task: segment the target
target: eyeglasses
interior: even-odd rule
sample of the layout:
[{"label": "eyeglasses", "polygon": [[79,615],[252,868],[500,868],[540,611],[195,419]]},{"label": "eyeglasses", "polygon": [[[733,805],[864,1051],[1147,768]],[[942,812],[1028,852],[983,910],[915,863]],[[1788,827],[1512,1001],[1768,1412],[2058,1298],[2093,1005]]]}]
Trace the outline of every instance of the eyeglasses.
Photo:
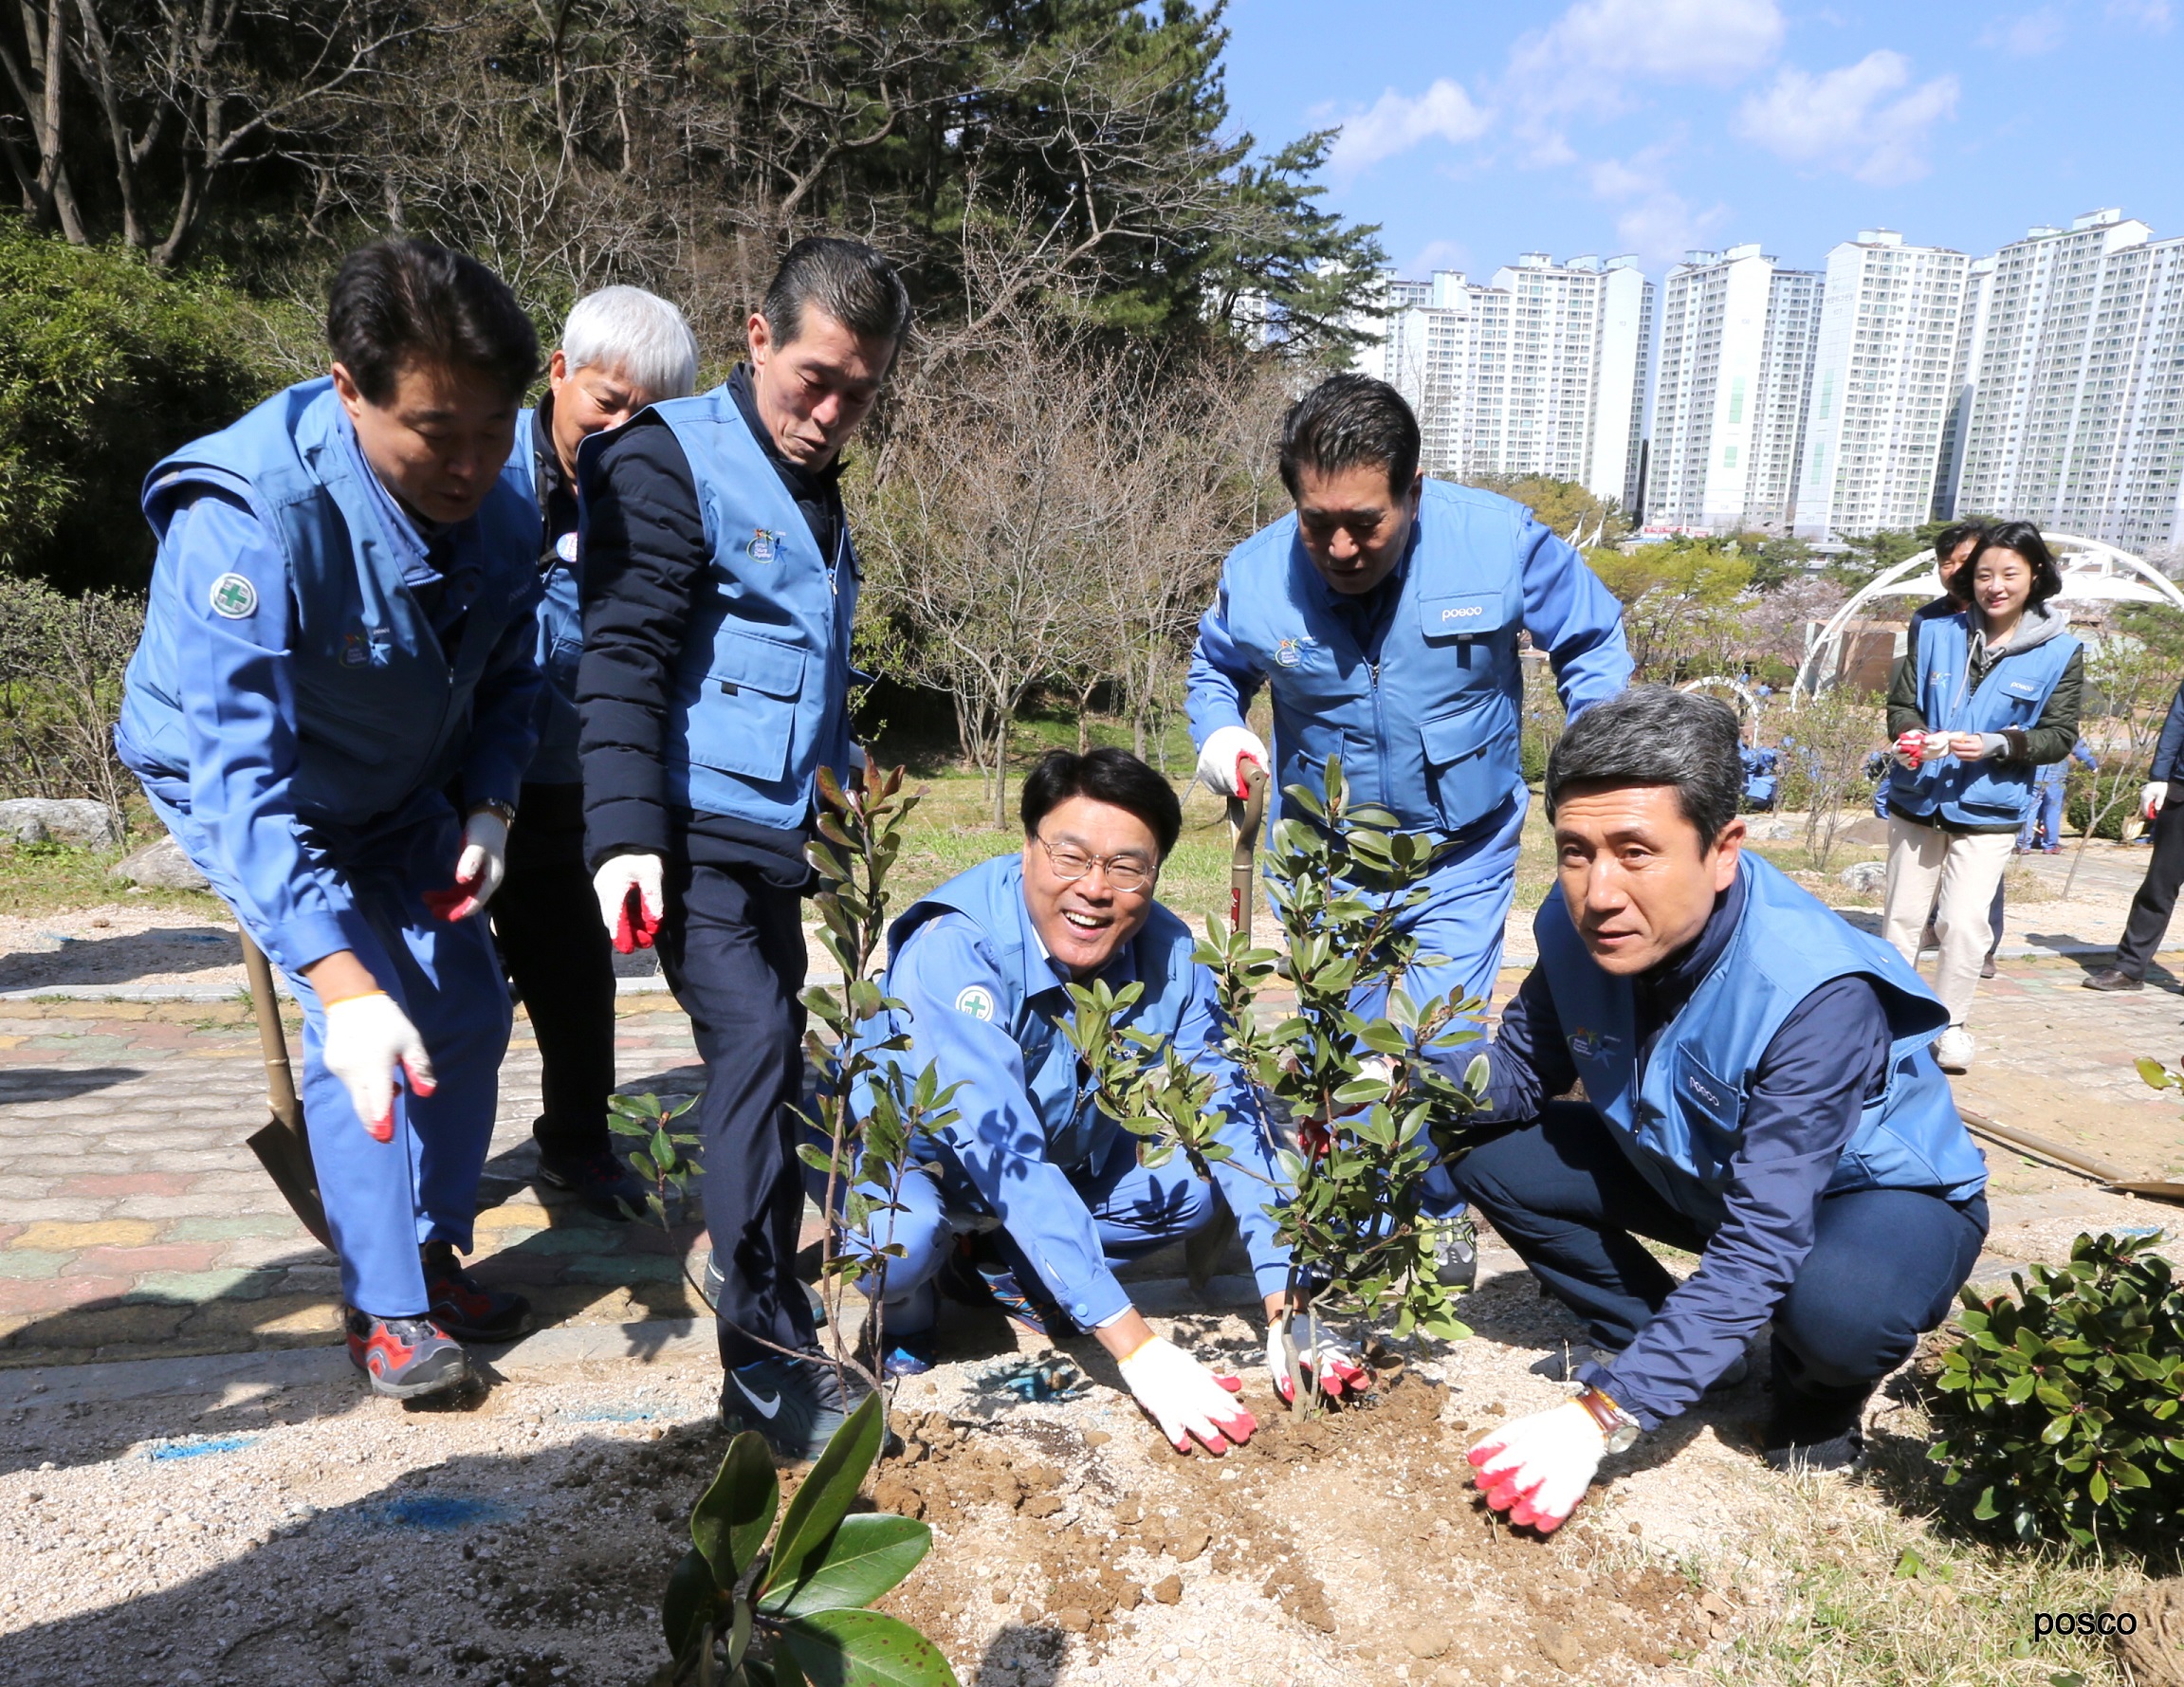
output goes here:
[{"label": "eyeglasses", "polygon": [[1082,879],[1096,868],[1104,870],[1108,883],[1116,892],[1136,893],[1148,889],[1158,876],[1158,865],[1149,866],[1136,855],[1097,856],[1065,846],[1058,848],[1034,834],[1034,839],[1046,853],[1055,876],[1065,883]]}]

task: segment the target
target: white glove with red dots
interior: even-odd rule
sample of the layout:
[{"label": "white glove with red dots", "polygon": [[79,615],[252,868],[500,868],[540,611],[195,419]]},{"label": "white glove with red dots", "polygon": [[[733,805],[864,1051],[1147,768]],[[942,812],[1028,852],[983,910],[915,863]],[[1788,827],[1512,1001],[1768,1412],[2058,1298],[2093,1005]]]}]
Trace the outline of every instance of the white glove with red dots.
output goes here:
[{"label": "white glove with red dots", "polygon": [[1219,796],[1242,798],[1248,796],[1241,763],[1246,761],[1256,761],[1263,772],[1271,767],[1271,756],[1261,740],[1245,726],[1220,726],[1208,737],[1202,750],[1197,769],[1199,779]]},{"label": "white glove with red dots", "polygon": [[1125,1384],[1179,1453],[1188,1453],[1193,1436],[1216,1457],[1225,1452],[1230,1443],[1242,1445],[1257,1428],[1255,1418],[1236,1398],[1241,1379],[1215,1374],[1165,1338],[1155,1336],[1117,1363]]},{"label": "white glove with red dots", "polygon": [[1491,1509],[1509,1512],[1511,1521],[1550,1532],[1568,1518],[1588,1489],[1606,1452],[1606,1435],[1585,1405],[1573,1401],[1546,1411],[1513,1420],[1487,1436],[1466,1455]]}]

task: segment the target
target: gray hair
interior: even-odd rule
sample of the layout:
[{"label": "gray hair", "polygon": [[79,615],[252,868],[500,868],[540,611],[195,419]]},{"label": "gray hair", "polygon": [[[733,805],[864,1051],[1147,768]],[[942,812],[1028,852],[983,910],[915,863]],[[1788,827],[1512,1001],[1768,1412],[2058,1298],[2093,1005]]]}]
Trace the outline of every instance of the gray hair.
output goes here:
[{"label": "gray hair", "polygon": [[1636,686],[1584,711],[1567,729],[1549,757],[1544,798],[1551,822],[1564,788],[1578,784],[1670,785],[1676,787],[1681,811],[1699,834],[1702,848],[1711,849],[1738,812],[1742,787],[1741,739],[1736,714],[1720,700],[1659,686]]},{"label": "gray hair", "polygon": [[694,335],[677,305],[645,289],[615,284],[586,295],[569,311],[560,345],[570,373],[589,366],[615,372],[655,400],[688,396],[696,391],[700,351]]},{"label": "gray hair", "polygon": [[893,265],[874,248],[858,241],[816,235],[799,240],[790,248],[768,288],[761,311],[778,347],[794,343],[802,330],[804,308],[813,306],[860,339],[885,340],[899,350],[908,328],[911,313],[908,293]]}]

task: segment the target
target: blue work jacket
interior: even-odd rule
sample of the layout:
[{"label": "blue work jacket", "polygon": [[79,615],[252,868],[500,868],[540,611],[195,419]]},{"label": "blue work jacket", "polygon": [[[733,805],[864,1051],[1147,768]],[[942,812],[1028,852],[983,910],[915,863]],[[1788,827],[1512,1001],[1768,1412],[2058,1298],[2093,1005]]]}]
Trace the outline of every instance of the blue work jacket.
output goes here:
[{"label": "blue work jacket", "polygon": [[[1021,858],[1013,853],[973,867],[915,904],[891,925],[886,991],[905,1007],[878,1022],[881,1035],[908,1033],[913,1047],[898,1058],[914,1072],[932,1062],[942,1085],[963,1082],[953,1103],[962,1118],[941,1135],[974,1188],[1037,1270],[1057,1304],[1082,1326],[1092,1328],[1128,1310],[1131,1302],[1108,1263],[1091,1209],[1073,1180],[1098,1176],[1117,1155],[1134,1156],[1138,1140],[1103,1113],[1081,1084],[1078,1058],[1061,1026],[1073,1013],[1067,970],[1049,957],[1024,904]],[[1120,1023],[1172,1040],[1183,1056],[1222,1076],[1213,1106],[1228,1115],[1220,1136],[1233,1157],[1213,1164],[1214,1179],[1236,1218],[1262,1296],[1286,1287],[1290,1253],[1276,1240],[1272,1206],[1277,1171],[1254,1091],[1219,1048],[1222,1030],[1212,974],[1193,959],[1194,939],[1180,918],[1157,905],[1146,925],[1099,977],[1112,988],[1142,981],[1146,992]]]},{"label": "blue work jacket", "polygon": [[[579,722],[575,692],[582,647],[580,553],[576,530],[563,534],[540,559],[541,597],[536,614],[535,657],[543,677],[537,711],[538,743],[525,777],[528,782],[575,784],[581,780],[578,748]],[[538,508],[538,453],[541,449],[534,410],[524,410],[519,422],[517,439],[504,474],[534,507]]]},{"label": "blue work jacket", "polygon": [[[725,384],[706,394],[659,403],[652,412],[670,428],[688,461],[711,556],[707,584],[692,600],[669,707],[664,760],[667,799],[679,808],[727,816],[774,830],[794,830],[807,824],[821,766],[843,772],[851,766],[850,650],[859,570],[844,522],[833,556],[821,556],[810,527]],[[606,433],[578,449],[578,484],[587,499]]]},{"label": "blue work jacket", "polygon": [[159,541],[143,635],[128,668],[116,747],[155,798],[191,816],[248,903],[236,910],[275,961],[292,972],[353,943],[362,928],[343,879],[340,840],[378,834],[423,811],[446,814],[444,788],[458,781],[467,801],[515,801],[533,747],[539,672],[532,650],[539,528],[535,509],[504,481],[470,520],[427,540],[371,472],[328,380],[315,379],[279,393],[227,429],[180,449],[151,471],[143,507]]},{"label": "blue work jacket", "polygon": [[1533,924],[1543,974],[1587,1096],[1636,1168],[1660,1195],[1707,1234],[1719,1227],[1740,1138],[1747,1090],[1773,1036],[1792,1011],[1825,982],[1853,975],[1868,979],[1881,1000],[1890,1030],[1889,1076],[1879,1093],[1869,1098],[1823,1193],[1876,1188],[1919,1188],[1958,1202],[1983,1190],[1985,1161],[1968,1133],[1928,1045],[1948,1023],[1948,1013],[1889,944],[1857,930],[1768,863],[1746,852],[1739,867],[1746,896],[1743,915],[1718,961],[1658,1036],[1642,1067],[1637,1056],[1632,981],[1601,969],[1577,934],[1558,886],[1543,904]]},{"label": "blue work jacket", "polygon": [[[1928,618],[1918,625],[1916,653],[1920,710],[1929,732],[1989,734],[2033,727],[2081,644],[2074,636],[2062,633],[2026,647],[2004,645],[1976,687],[1970,686],[1970,612],[1952,614]],[[1915,769],[1898,762],[1891,776],[1890,812],[1916,820],[1986,829],[2025,822],[2037,807],[2034,768],[2028,763],[1990,756],[1968,761],[1952,757],[1925,760]]]},{"label": "blue work jacket", "polygon": [[1514,502],[1491,493],[1433,479],[1425,481],[1397,598],[1377,652],[1362,649],[1301,543],[1294,511],[1239,545],[1225,560],[1215,601],[1202,619],[1189,670],[1187,710],[1198,745],[1222,725],[1240,725],[1259,686],[1272,687],[1276,793],[1294,783],[1322,793],[1325,761],[1338,752],[1354,799],[1386,807],[1408,828],[1455,835],[1488,821],[1522,794],[1520,631],[1549,654],[1569,716],[1624,688],[1632,671],[1617,601],[1574,550]]}]

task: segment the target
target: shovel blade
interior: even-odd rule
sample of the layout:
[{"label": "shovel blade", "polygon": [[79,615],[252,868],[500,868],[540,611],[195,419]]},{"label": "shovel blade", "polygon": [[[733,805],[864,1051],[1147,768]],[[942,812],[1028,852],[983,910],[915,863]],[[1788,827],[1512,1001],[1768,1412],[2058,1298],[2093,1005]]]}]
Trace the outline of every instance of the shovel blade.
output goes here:
[{"label": "shovel blade", "polygon": [[274,1118],[247,1138],[248,1144],[303,1225],[330,1252],[334,1247],[307,1143],[285,1125]]}]

